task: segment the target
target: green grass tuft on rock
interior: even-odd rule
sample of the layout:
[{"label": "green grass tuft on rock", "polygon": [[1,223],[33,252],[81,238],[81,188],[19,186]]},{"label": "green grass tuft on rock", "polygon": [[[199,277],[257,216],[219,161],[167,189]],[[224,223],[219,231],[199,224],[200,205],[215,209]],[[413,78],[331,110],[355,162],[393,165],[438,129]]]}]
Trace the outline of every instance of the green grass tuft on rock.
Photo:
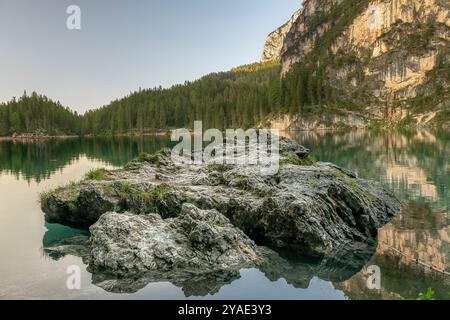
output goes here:
[{"label": "green grass tuft on rock", "polygon": [[311,156],[307,155],[306,157],[302,158],[299,157],[290,153],[282,153],[281,156],[280,161],[280,165],[288,165],[288,164],[300,166],[310,166],[314,164],[315,162]]},{"label": "green grass tuft on rock", "polygon": [[105,176],[107,172],[107,170],[103,168],[99,168],[97,169],[93,169],[88,172],[85,176],[85,180],[94,180],[98,181],[105,180]]},{"label": "green grass tuft on rock", "polygon": [[46,206],[47,204],[47,202],[49,198],[53,193],[52,191],[45,191],[47,192],[42,192],[40,195],[40,202],[41,206]]},{"label": "green grass tuft on rock", "polygon": [[160,164],[160,160],[159,159],[160,157],[165,155],[165,153],[164,149],[162,149],[152,154],[146,153],[142,153],[138,155],[135,159],[135,161],[142,162],[147,162],[158,165]]},{"label": "green grass tuft on rock", "polygon": [[160,185],[147,190],[134,189],[132,185],[128,182],[121,182],[119,189],[119,196],[122,204],[125,208],[124,209],[133,211],[141,214],[156,213],[158,203],[162,198],[165,194],[171,191],[170,187],[166,185]]},{"label": "green grass tuft on rock", "polygon": [[70,182],[68,185],[57,188],[53,190],[42,192],[40,195],[40,199],[41,206],[45,206],[46,205],[49,198],[54,195],[58,194],[58,196],[66,201],[71,202],[75,202],[79,195],[79,192],[77,188],[78,184],[74,182]]}]

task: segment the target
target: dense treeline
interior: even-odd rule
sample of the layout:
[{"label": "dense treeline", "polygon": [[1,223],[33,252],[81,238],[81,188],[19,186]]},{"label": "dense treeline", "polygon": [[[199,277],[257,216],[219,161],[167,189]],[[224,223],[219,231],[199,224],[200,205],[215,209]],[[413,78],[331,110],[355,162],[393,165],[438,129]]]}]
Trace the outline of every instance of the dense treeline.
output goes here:
[{"label": "dense treeline", "polygon": [[333,95],[333,90],[330,85],[324,68],[317,68],[308,64],[301,63],[294,66],[292,70],[285,76],[281,82],[280,93],[280,100],[278,104],[283,107],[280,112],[292,114],[304,114],[311,111],[306,107],[318,105],[327,105],[336,103],[336,96]]},{"label": "dense treeline", "polygon": [[261,64],[252,64],[236,68],[228,72],[214,73],[192,82],[188,82],[165,89],[161,87],[134,92],[101,108],[89,111],[81,116],[43,96],[33,93],[30,97],[25,94],[17,101],[14,99],[8,103],[0,105],[0,135],[10,135],[14,133],[32,133],[39,130],[51,135],[65,134],[114,135],[130,133],[143,133],[174,128],[191,128],[195,120],[202,120],[205,128],[246,128],[258,125],[270,115],[307,112],[306,106],[321,104],[330,99],[331,94],[323,71],[299,65],[282,80],[280,78],[280,66],[277,61]]},{"label": "dense treeline", "polygon": [[87,133],[100,134],[118,134],[134,131],[138,133],[153,130],[172,128],[191,128],[195,120],[202,120],[205,128],[224,128],[239,127],[246,128],[259,123],[269,114],[277,111],[278,106],[277,102],[280,84],[280,69],[279,65],[272,66],[262,65],[258,68],[253,64],[251,67],[220,73],[210,74],[196,81],[174,86],[168,89],[158,88],[139,91],[99,109],[87,112],[83,119],[83,131]]},{"label": "dense treeline", "polygon": [[0,136],[9,136],[15,133],[19,134],[28,133],[34,133],[38,132],[53,135],[77,135],[81,134],[82,117],[63,106],[58,102],[54,102],[46,97],[33,92],[29,97],[26,93],[17,100],[14,98],[9,102],[0,104]]},{"label": "dense treeline", "polygon": [[239,67],[227,72],[210,74],[196,81],[174,86],[168,89],[156,88],[135,92],[122,99],[114,101],[108,105],[101,108],[87,112],[83,119],[83,132],[97,135],[113,135],[133,132],[137,134],[157,130],[175,128],[191,128],[195,120],[202,120],[205,128],[246,128],[258,125],[270,116],[288,113],[292,114],[307,113],[311,111],[311,106],[334,101],[330,87],[324,70],[320,68],[316,70],[311,66],[297,65],[294,71],[289,73],[281,81],[280,74],[280,66],[278,62],[252,64]]}]

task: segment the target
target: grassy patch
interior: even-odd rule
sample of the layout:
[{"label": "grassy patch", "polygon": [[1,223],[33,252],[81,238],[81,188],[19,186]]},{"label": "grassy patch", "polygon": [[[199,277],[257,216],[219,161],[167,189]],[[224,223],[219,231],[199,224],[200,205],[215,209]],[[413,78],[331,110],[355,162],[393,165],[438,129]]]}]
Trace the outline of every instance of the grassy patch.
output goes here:
[{"label": "grassy patch", "polygon": [[256,196],[264,198],[268,198],[273,196],[273,192],[269,191],[256,190],[252,190],[251,193]]},{"label": "grassy patch", "polygon": [[243,176],[238,176],[233,179],[233,183],[235,187],[241,190],[247,191],[253,195],[255,196],[262,197],[271,197],[274,193],[270,191],[265,191],[257,189],[254,188],[249,182],[247,177]]},{"label": "grassy patch", "polygon": [[144,162],[146,162],[154,164],[158,166],[160,166],[160,157],[165,155],[164,149],[162,149],[152,154],[144,153],[142,153],[135,158],[135,161],[143,163]]},{"label": "grassy patch", "polygon": [[71,203],[75,203],[79,195],[79,191],[77,189],[77,183],[71,181],[68,185],[57,188],[53,190],[48,191],[40,193],[40,202],[42,206],[46,205],[48,201],[49,198],[54,195],[59,194],[59,197],[64,201],[68,202],[69,206],[70,204]]},{"label": "grassy patch", "polygon": [[48,205],[47,204],[47,202],[49,198],[53,193],[52,191],[45,191],[47,192],[42,192],[40,195],[40,202],[42,206]]},{"label": "grassy patch", "polygon": [[341,171],[337,170],[336,171],[335,169],[334,174],[337,178],[341,178],[344,179],[348,178],[348,175],[347,175]]},{"label": "grassy patch", "polygon": [[375,201],[375,197],[370,193],[358,184],[358,180],[349,176],[343,172],[336,169],[333,173],[334,177],[333,179],[336,183],[340,183],[339,184],[343,182],[347,187],[357,193],[363,194],[365,198],[370,202],[368,203],[372,203]]},{"label": "grassy patch", "polygon": [[346,183],[350,188],[355,189],[360,189],[355,179],[348,179],[347,178]]},{"label": "grassy patch", "polygon": [[297,156],[290,153],[282,153],[281,156],[280,165],[288,165],[288,164],[300,166],[310,166],[314,164],[315,163],[314,159],[310,156],[309,155],[303,158],[301,158]]},{"label": "grassy patch", "polygon": [[166,185],[157,186],[149,190],[137,190],[132,187],[129,182],[122,182],[119,189],[119,194],[122,204],[126,210],[131,210],[137,213],[141,213],[145,214],[157,212],[157,204],[162,198],[165,194],[171,191],[170,187]]},{"label": "grassy patch", "polygon": [[107,172],[107,170],[103,168],[97,168],[99,169],[94,169],[89,171],[85,176],[85,180],[97,180],[95,181],[105,180],[105,176]]},{"label": "grassy patch", "polygon": [[245,190],[249,188],[248,187],[247,178],[243,176],[237,176],[235,180],[237,188]]}]

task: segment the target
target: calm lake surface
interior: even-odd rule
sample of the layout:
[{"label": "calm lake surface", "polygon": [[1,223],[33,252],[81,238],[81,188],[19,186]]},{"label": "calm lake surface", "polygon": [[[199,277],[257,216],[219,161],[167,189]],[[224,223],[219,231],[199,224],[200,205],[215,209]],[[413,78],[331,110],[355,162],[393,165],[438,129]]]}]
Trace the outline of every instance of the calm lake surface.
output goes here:
[{"label": "calm lake surface", "polygon": [[[92,168],[104,167],[111,168],[122,166],[141,152],[153,152],[171,144],[166,137],[121,138],[111,139],[78,139],[56,140],[36,143],[0,142],[0,299],[194,299],[392,299],[415,298],[429,287],[433,288],[436,299],[450,299],[450,276],[413,263],[414,257],[440,270],[450,272],[450,133],[421,131],[408,133],[392,132],[379,133],[356,131],[347,133],[290,133],[291,138],[310,148],[316,160],[335,163],[355,171],[361,177],[379,181],[398,195],[404,202],[404,211],[389,224],[379,230],[379,244],[368,254],[356,258],[353,268],[343,271],[339,261],[328,262],[326,267],[304,263],[288,272],[272,269],[270,273],[255,269],[242,270],[240,276],[224,284],[195,282],[178,286],[167,282],[141,283],[112,289],[95,279],[87,270],[81,258],[72,255],[58,256],[46,254],[46,246],[78,234],[80,231],[46,223],[38,201],[40,192],[81,179]],[[82,290],[69,291],[66,286],[67,268],[72,265],[79,265],[82,271]],[[371,264],[379,266],[381,271],[381,290],[369,290],[367,286],[368,268]]]}]

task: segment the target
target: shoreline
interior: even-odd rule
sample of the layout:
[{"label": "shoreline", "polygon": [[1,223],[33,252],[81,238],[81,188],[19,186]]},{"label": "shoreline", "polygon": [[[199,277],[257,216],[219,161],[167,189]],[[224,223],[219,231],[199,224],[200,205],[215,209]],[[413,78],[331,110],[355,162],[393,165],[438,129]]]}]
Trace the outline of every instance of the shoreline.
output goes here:
[{"label": "shoreline", "polygon": [[[162,131],[151,133],[133,134],[129,133],[112,135],[67,135],[51,136],[33,137],[35,138],[27,137],[22,137],[0,136],[0,141],[30,142],[36,142],[60,139],[91,138],[103,138],[126,137],[132,138],[147,137],[155,137],[170,136],[171,130]],[[319,128],[317,129],[307,129],[303,130],[299,129],[279,129],[278,128],[279,132],[290,133],[298,133],[302,132],[309,133],[316,133],[339,132],[362,131],[378,131],[381,129],[363,128],[342,129],[324,128]],[[429,128],[421,128],[409,129],[412,130],[429,130]],[[383,128],[382,131],[387,131],[392,128]],[[263,130],[274,130],[269,128],[263,128]],[[446,131],[444,128],[440,130]]]},{"label": "shoreline", "polygon": [[64,139],[79,138],[82,136],[47,136],[43,137],[38,137],[34,138],[20,137],[12,138],[14,137],[0,137],[0,141],[7,141],[26,142],[35,142],[46,141],[54,139]]},{"label": "shoreline", "polygon": [[28,142],[35,142],[46,141],[56,139],[63,139],[86,138],[96,138],[109,137],[107,138],[114,137],[133,137],[156,136],[165,136],[170,135],[170,131],[165,131],[163,132],[148,133],[138,134],[128,134],[106,135],[99,135],[95,136],[90,134],[88,135],[65,135],[51,136],[33,137],[35,138],[28,137],[24,137],[0,136],[0,141],[5,141]]}]

